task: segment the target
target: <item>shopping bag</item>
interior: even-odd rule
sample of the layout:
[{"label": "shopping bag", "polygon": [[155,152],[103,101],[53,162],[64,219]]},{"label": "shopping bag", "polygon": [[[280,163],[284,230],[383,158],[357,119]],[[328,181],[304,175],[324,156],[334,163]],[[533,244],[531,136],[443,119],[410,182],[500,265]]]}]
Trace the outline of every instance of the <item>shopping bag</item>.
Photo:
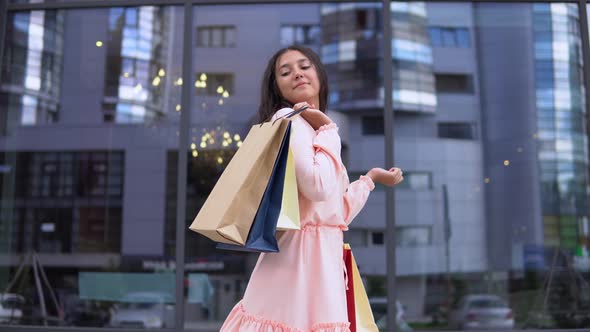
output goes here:
[{"label": "shopping bag", "polygon": [[287,122],[287,126],[271,176],[261,202],[254,219],[245,245],[239,245],[223,243],[218,243],[216,248],[230,250],[256,252],[279,252],[276,236],[277,225],[283,204],[283,195],[285,184],[285,178],[290,148],[289,150],[291,127],[291,122],[288,120],[279,120],[283,122]]},{"label": "shopping bag", "polygon": [[[351,323],[351,331],[362,332],[377,332],[379,331],[374,319],[363,283],[356,263],[349,244],[344,244],[344,250],[350,252],[352,270],[348,270],[349,279],[352,275],[354,302],[354,318],[355,322],[354,331]],[[352,320],[350,316],[348,320]]]},{"label": "shopping bag", "polygon": [[231,244],[245,245],[251,228],[269,181],[288,127],[290,122],[286,120],[253,125],[244,141],[224,171],[189,228],[217,242]]},{"label": "shopping bag", "polygon": [[347,308],[348,320],[350,323],[350,332],[356,332],[356,319],[354,297],[354,285],[352,273],[353,270],[352,265],[352,255],[349,245],[348,248],[346,243],[343,252],[343,256],[345,268],[345,278],[346,294]]},{"label": "shopping bag", "polygon": [[300,230],[300,218],[298,198],[298,193],[294,160],[292,150],[289,146],[285,174],[281,210],[277,225],[277,231],[294,230]]}]

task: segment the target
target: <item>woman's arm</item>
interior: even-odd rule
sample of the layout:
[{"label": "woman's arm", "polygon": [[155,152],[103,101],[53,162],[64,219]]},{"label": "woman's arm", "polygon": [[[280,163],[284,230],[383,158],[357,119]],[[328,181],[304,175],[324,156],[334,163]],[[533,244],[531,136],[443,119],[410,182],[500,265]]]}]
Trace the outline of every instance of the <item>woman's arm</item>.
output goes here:
[{"label": "woman's arm", "polygon": [[343,216],[344,220],[347,225],[351,223],[354,218],[355,218],[365,205],[370,193],[375,187],[373,180],[369,177],[363,174],[358,180],[351,183],[344,194],[343,199],[343,208],[344,206]]},{"label": "woman's arm", "polygon": [[351,183],[344,194],[344,212],[343,214],[346,224],[350,224],[353,219],[359,213],[366,203],[367,200],[370,193],[374,188],[376,183],[380,183],[389,186],[393,186],[403,181],[403,174],[400,168],[392,168],[389,170],[385,170],[381,168],[372,168],[367,174],[362,176],[356,181]]},{"label": "woman's arm", "polygon": [[[314,131],[302,116],[295,116],[292,120],[290,146],[292,150],[294,159],[298,189],[307,199],[314,201],[325,201],[336,190],[339,178],[338,176],[341,169],[341,141],[338,132],[338,127],[333,123],[323,125]],[[272,120],[290,112],[293,109],[282,109],[275,114]]]}]

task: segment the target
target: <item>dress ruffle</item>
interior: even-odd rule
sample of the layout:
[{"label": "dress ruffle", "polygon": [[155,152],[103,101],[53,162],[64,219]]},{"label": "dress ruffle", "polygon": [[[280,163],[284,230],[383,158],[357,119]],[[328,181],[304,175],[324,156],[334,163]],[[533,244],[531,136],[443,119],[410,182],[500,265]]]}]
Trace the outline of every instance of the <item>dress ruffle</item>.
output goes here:
[{"label": "dress ruffle", "polygon": [[291,327],[284,323],[252,315],[247,312],[242,302],[239,302],[230,313],[220,331],[221,332],[350,332],[350,322],[315,323],[310,330],[302,330],[297,328]]}]

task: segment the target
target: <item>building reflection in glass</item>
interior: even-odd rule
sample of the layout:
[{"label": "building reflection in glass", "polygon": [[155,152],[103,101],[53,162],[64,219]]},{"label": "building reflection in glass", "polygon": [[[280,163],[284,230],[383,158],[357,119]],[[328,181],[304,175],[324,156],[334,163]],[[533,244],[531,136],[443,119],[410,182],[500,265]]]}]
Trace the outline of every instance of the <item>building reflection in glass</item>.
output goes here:
[{"label": "building reflection in glass", "polygon": [[4,135],[10,134],[16,125],[34,125],[57,122],[59,118],[59,103],[63,57],[64,11],[53,11],[36,11],[12,13],[8,15],[5,45],[5,55],[2,61],[2,83],[0,87],[0,106],[2,111],[0,117],[0,129]]},{"label": "building reflection in glass", "polygon": [[[588,234],[589,197],[586,190],[588,184],[587,171],[589,167],[585,123],[586,113],[583,84],[581,41],[577,6],[568,4],[534,4],[533,9],[537,115],[539,148],[538,156],[541,174],[541,187],[544,233],[544,241],[546,246],[556,246],[573,251],[580,246],[589,249]],[[586,228],[586,234],[579,233]]]},{"label": "building reflection in glass", "polygon": [[[382,47],[382,17],[379,3],[345,4],[321,5],[321,23],[322,35],[321,54],[322,60],[327,66],[330,82],[329,104],[337,110],[375,110],[383,106],[383,83],[381,51]],[[392,17],[393,37],[391,41],[394,65],[393,81],[393,90],[394,110],[414,112],[434,112],[437,104],[436,100],[432,53],[428,31],[426,7],[424,3],[412,3],[392,2]]]},{"label": "building reflection in glass", "polygon": [[156,119],[165,115],[165,101],[174,90],[178,96],[182,85],[182,79],[178,76],[174,76],[170,69],[170,47],[168,43],[172,40],[170,24],[171,16],[167,7],[146,7],[113,8],[109,9],[109,40],[104,43],[107,48],[105,90],[103,109],[105,122],[127,123],[141,123]]}]

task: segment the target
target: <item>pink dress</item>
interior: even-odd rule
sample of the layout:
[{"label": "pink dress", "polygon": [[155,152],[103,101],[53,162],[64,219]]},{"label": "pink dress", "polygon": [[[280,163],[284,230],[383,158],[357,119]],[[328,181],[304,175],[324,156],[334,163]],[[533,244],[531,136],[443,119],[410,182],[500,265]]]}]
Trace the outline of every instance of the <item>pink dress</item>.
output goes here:
[{"label": "pink dress", "polygon": [[[279,253],[262,253],[259,257],[242,300],[231,311],[220,331],[225,332],[350,332],[347,315],[343,253],[343,232],[365,204],[370,192],[374,189],[374,182],[367,176],[361,176],[359,180],[349,184],[347,172],[341,160],[341,142],[336,124],[324,125],[316,131],[299,115],[292,120],[291,146],[294,157],[299,194],[302,231],[288,231],[279,237]],[[273,118],[285,115],[293,109],[285,108],[278,111]]]}]

